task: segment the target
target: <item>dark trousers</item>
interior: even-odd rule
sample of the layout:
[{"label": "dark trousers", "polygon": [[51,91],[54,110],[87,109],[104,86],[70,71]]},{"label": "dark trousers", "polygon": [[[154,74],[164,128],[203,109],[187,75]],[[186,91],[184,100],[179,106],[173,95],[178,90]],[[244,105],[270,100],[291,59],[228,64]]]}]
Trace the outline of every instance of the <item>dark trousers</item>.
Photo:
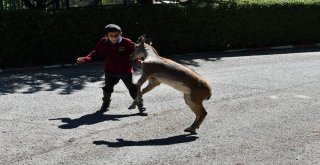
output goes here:
[{"label": "dark trousers", "polygon": [[108,93],[112,93],[114,90],[114,86],[121,80],[122,80],[129,91],[130,95],[133,99],[135,99],[137,95],[137,89],[134,83],[133,82],[132,75],[119,76],[115,76],[105,75],[105,86],[102,88],[104,92]]}]

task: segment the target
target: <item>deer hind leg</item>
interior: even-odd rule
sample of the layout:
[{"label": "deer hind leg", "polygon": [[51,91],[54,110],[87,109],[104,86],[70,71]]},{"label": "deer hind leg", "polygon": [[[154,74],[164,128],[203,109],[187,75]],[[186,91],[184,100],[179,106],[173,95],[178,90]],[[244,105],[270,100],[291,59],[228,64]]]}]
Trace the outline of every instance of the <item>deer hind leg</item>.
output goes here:
[{"label": "deer hind leg", "polygon": [[196,134],[196,129],[200,126],[202,122],[205,118],[207,114],[207,113],[202,104],[202,100],[199,100],[195,99],[196,97],[197,96],[193,97],[191,96],[193,95],[185,94],[184,97],[186,103],[195,114],[196,116],[196,118],[192,125],[184,130],[185,132],[189,132],[193,134]]}]

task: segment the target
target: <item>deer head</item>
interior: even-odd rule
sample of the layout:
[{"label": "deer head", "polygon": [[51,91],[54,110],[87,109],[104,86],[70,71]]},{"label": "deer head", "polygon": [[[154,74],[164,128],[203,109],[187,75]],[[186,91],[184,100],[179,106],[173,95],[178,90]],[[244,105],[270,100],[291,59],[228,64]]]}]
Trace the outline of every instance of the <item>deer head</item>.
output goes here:
[{"label": "deer head", "polygon": [[131,59],[131,60],[135,60],[139,58],[145,58],[146,54],[146,49],[147,45],[145,44],[151,45],[152,43],[151,39],[147,38],[146,39],[146,34],[145,34],[141,36],[140,36],[137,41],[137,45],[136,43],[133,53],[130,55]]}]

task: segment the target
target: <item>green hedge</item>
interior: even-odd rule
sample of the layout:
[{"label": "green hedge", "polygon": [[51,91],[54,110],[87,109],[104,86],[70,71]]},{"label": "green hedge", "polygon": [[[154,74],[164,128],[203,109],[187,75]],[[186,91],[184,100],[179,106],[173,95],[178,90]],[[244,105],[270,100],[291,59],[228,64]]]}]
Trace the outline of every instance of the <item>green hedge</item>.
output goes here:
[{"label": "green hedge", "polygon": [[73,62],[76,57],[87,54],[94,48],[96,43],[102,35],[103,27],[109,23],[116,23],[122,27],[124,36],[135,39],[142,34],[148,34],[152,39],[155,47],[164,55],[192,52],[253,47],[320,42],[320,4],[239,4],[237,5],[226,5],[211,7],[201,7],[156,5],[144,7],[137,6],[102,9],[76,9],[60,11],[0,11],[0,68],[68,63]]}]

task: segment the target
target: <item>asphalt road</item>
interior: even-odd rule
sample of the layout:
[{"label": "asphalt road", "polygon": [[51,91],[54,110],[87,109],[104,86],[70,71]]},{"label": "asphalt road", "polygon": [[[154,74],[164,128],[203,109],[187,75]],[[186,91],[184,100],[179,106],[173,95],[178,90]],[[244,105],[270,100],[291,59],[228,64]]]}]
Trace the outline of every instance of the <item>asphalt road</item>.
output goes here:
[{"label": "asphalt road", "polygon": [[[66,68],[34,70],[22,73],[14,72],[0,74],[0,164],[37,164],[41,165],[50,164],[96,164],[173,164],[177,165],[194,164],[232,164],[236,165],[255,164],[320,164],[320,49],[309,49],[307,50],[289,50],[267,51],[236,53],[206,53],[174,57],[175,60],[187,65],[208,79],[213,87],[213,94],[212,99],[203,103],[209,113],[198,131],[198,135],[189,135],[182,131],[193,122],[195,116],[184,103],[182,94],[165,85],[160,86],[144,96],[145,104],[147,108],[148,116],[137,115],[138,110],[128,110],[131,101],[127,90],[122,82],[118,84],[112,97],[111,110],[104,114],[95,113],[101,106],[103,79],[103,67],[101,63]],[[231,56],[243,55],[239,57]]]}]

